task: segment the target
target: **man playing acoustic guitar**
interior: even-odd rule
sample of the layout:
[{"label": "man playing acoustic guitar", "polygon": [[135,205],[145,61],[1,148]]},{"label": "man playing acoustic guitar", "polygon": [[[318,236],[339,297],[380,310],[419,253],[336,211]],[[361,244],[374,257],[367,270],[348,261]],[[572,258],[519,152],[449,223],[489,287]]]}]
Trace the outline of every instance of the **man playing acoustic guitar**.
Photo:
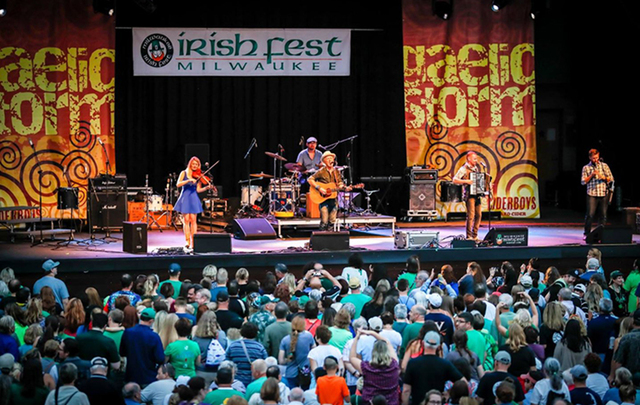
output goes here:
[{"label": "man playing acoustic guitar", "polygon": [[336,199],[338,190],[348,190],[349,188],[345,187],[341,174],[334,166],[336,155],[329,151],[325,151],[322,155],[322,159],[323,167],[308,179],[310,186],[310,197],[319,200],[319,207],[321,220],[320,227],[320,231],[332,230],[336,220],[338,208]]}]

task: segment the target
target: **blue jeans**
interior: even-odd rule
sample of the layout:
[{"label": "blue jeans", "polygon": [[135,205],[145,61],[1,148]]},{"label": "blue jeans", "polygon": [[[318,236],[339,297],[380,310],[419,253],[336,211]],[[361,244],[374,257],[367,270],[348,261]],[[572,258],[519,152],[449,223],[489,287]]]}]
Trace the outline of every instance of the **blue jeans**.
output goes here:
[{"label": "blue jeans", "polygon": [[336,203],[336,199],[328,199],[323,202],[319,204],[320,216],[321,216],[320,229],[321,231],[332,230],[335,222],[337,218],[337,212],[338,208]]}]

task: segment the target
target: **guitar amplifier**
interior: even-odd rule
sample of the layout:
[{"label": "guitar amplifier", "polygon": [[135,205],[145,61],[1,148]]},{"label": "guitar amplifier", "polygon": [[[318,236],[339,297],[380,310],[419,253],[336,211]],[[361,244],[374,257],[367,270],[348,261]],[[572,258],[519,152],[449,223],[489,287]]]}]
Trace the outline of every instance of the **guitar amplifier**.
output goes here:
[{"label": "guitar amplifier", "polygon": [[429,231],[396,231],[394,241],[395,248],[400,249],[408,249],[428,247],[432,247],[436,248],[439,247],[439,232]]}]

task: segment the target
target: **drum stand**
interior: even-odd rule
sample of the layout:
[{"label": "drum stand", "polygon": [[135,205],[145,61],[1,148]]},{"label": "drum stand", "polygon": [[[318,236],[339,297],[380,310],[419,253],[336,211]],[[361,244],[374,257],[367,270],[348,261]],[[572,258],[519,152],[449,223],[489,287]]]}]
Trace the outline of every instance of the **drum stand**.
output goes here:
[{"label": "drum stand", "polygon": [[360,214],[364,216],[377,215],[371,208],[371,195],[375,193],[380,191],[379,189],[370,191],[371,190],[363,190],[365,189],[361,190],[366,194],[365,198],[367,203],[367,209],[363,212]]},{"label": "drum stand", "polygon": [[154,217],[149,214],[149,201],[150,197],[148,181],[148,173],[145,176],[145,214],[143,217],[141,222],[145,222],[147,225],[147,230],[151,230],[150,222],[156,225],[161,233],[163,232],[160,225]]}]

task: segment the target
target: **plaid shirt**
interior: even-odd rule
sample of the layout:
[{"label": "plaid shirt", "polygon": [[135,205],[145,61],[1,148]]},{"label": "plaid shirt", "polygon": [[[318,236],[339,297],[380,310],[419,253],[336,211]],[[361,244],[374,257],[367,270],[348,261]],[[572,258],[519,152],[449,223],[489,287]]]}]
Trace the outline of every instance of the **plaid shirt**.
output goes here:
[{"label": "plaid shirt", "polygon": [[597,170],[606,177],[611,179],[613,183],[613,176],[609,167],[606,163],[600,161],[595,165],[591,162],[590,162],[582,168],[581,184],[587,186],[587,195],[595,197],[605,197],[607,194],[607,182],[602,179],[597,179],[595,175],[588,183],[586,180],[593,172]]}]

